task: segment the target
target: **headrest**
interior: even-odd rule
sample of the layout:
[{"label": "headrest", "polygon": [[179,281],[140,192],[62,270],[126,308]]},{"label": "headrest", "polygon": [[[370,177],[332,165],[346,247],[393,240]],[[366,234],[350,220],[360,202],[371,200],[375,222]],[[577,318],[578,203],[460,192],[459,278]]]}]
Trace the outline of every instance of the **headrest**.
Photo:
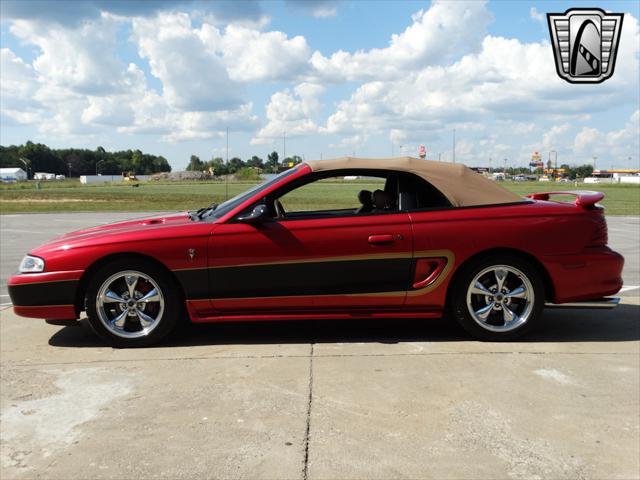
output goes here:
[{"label": "headrest", "polygon": [[362,205],[368,206],[373,204],[372,193],[371,191],[365,190],[361,190],[358,194],[358,199]]},{"label": "headrest", "polygon": [[393,200],[392,196],[388,193],[382,190],[376,190],[373,194],[373,203],[377,209],[385,209],[390,208]]}]

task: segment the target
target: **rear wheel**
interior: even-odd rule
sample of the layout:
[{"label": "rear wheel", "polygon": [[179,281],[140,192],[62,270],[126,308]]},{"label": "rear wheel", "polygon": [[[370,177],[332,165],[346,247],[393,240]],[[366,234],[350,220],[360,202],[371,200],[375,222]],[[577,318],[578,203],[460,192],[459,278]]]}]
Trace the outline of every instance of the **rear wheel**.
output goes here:
[{"label": "rear wheel", "polygon": [[97,271],[90,280],[86,296],[87,314],[90,325],[97,334],[116,347],[136,347],[152,345],[163,339],[174,329],[183,310],[181,298],[174,281],[164,270],[151,262],[135,259],[119,259]]},{"label": "rear wheel", "polygon": [[477,339],[489,341],[506,341],[516,339],[529,331],[541,320],[544,303],[544,288],[541,277],[536,267],[526,260],[513,255],[494,255],[488,258],[475,260],[463,270],[454,283],[450,305],[453,315],[465,330]]}]

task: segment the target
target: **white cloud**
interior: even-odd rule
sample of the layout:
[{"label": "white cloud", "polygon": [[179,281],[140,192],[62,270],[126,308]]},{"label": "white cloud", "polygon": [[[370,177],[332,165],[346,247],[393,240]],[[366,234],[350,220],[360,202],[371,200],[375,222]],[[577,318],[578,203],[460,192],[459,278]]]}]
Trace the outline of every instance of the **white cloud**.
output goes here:
[{"label": "white cloud", "polygon": [[596,112],[627,104],[629,99],[638,96],[638,65],[637,46],[640,39],[637,20],[630,16],[628,32],[635,32],[635,38],[629,33],[623,38],[615,76],[605,84],[575,87],[558,78],[554,69],[551,48],[548,43],[522,43],[518,40],[489,36],[484,38],[480,52],[467,55],[455,63],[445,66],[429,66],[395,80],[367,82],[358,87],[349,99],[340,102],[337,109],[327,120],[326,127],[327,132],[349,135],[360,131],[385,132],[401,124],[403,129],[425,131],[442,129],[443,124],[466,122],[481,126],[497,121],[509,121],[526,124],[533,117],[543,116],[547,119],[566,120],[582,116],[585,112]]},{"label": "white cloud", "polygon": [[115,38],[118,21],[108,16],[104,16],[97,21],[84,23],[77,27],[66,28],[56,24],[45,23],[41,21],[17,20],[11,23],[10,32],[27,44],[37,45],[41,52],[33,62],[33,69],[50,84],[56,85],[77,93],[92,95],[103,95],[129,89],[131,79],[128,75],[127,68],[115,55]]},{"label": "white cloud", "polygon": [[312,15],[317,18],[324,18],[335,17],[337,14],[337,7],[333,6],[321,5],[312,10]]},{"label": "white cloud", "polygon": [[2,110],[9,109],[17,109],[33,107],[32,97],[37,90],[38,86],[37,78],[32,66],[26,63],[20,58],[16,56],[14,52],[7,48],[0,49],[0,70],[2,73],[2,80],[0,83],[0,103]]},{"label": "white cloud", "polygon": [[139,18],[133,19],[133,37],[138,46],[139,54],[148,60],[152,74],[162,81],[164,95],[169,105],[175,108],[188,111],[205,111],[231,109],[241,105],[241,89],[237,83],[231,81],[224,65],[215,52],[217,45],[220,40],[217,30],[205,24],[200,29],[192,27],[190,17],[186,14],[173,13],[159,15],[153,19]]},{"label": "white cloud", "polygon": [[285,0],[287,8],[289,8],[303,12],[317,18],[328,18],[337,16],[338,6],[338,0],[306,0],[302,1],[298,0]]},{"label": "white cloud", "polygon": [[593,127],[583,127],[579,133],[575,136],[573,148],[575,153],[585,158],[590,158],[594,155],[600,158],[615,158],[621,164],[631,157],[635,165],[628,165],[628,168],[638,168],[639,161],[638,154],[640,150],[640,110],[636,110],[626,123],[623,128],[615,130],[603,131]]},{"label": "white cloud", "polygon": [[318,132],[318,126],[312,119],[319,111],[320,107],[319,96],[324,92],[324,87],[316,84],[303,83],[296,86],[293,91],[286,89],[273,94],[266,108],[267,125],[260,130],[252,140],[251,144],[272,144],[276,138],[281,138],[285,132],[287,136],[293,137]]},{"label": "white cloud", "polygon": [[571,128],[570,124],[566,123],[561,125],[554,125],[543,135],[541,145],[544,150],[550,150],[562,146],[558,143],[562,140],[561,139]]},{"label": "white cloud", "polygon": [[413,23],[400,34],[393,34],[388,47],[350,53],[340,50],[334,53],[328,58],[317,51],[312,55],[311,62],[319,77],[332,81],[383,79],[400,78],[408,73],[426,66],[449,61],[462,54],[477,50],[484,35],[486,27],[491,18],[484,1],[438,1],[433,2],[429,9],[417,12],[412,18]]},{"label": "white cloud", "polygon": [[264,32],[236,25],[229,25],[225,31],[220,47],[231,78],[240,82],[291,79],[296,77],[308,68],[309,48],[304,37],[296,36],[290,39],[283,33],[278,31]]},{"label": "white cloud", "polygon": [[538,22],[542,23],[546,23],[546,15],[543,13],[539,12],[536,8],[537,7],[531,7],[530,10],[530,18]]}]

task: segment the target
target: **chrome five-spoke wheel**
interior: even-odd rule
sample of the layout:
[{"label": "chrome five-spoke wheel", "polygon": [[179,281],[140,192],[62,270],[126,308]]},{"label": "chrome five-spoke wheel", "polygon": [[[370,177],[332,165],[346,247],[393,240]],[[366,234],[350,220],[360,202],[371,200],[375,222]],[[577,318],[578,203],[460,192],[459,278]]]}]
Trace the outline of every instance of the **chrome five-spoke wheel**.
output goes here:
[{"label": "chrome five-spoke wheel", "polygon": [[494,332],[504,332],[514,330],[526,322],[532,313],[535,296],[532,284],[525,274],[512,266],[504,265],[496,265],[484,269],[477,274],[470,283],[467,292],[466,300],[470,315],[481,327]]},{"label": "chrome five-spoke wheel", "polygon": [[108,331],[119,337],[131,339],[147,336],[156,328],[162,318],[165,307],[165,300],[160,286],[148,275],[138,271],[128,270],[116,273],[107,278],[99,288],[96,298],[96,312],[101,322]]},{"label": "chrome five-spoke wheel", "polygon": [[506,252],[490,254],[474,259],[461,267],[450,287],[450,296],[448,300],[448,310],[464,329],[477,339],[488,341],[506,341],[516,339],[532,329],[541,320],[545,297],[544,273],[534,264],[521,256]]}]

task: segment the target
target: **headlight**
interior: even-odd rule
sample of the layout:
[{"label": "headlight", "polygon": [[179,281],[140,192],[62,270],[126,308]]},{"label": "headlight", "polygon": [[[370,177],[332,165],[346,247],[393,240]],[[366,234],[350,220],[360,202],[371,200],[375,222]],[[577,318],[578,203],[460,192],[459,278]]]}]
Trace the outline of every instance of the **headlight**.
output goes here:
[{"label": "headlight", "polygon": [[38,257],[31,256],[27,255],[21,261],[19,269],[20,273],[29,273],[40,272],[44,271],[45,264],[44,260]]}]

